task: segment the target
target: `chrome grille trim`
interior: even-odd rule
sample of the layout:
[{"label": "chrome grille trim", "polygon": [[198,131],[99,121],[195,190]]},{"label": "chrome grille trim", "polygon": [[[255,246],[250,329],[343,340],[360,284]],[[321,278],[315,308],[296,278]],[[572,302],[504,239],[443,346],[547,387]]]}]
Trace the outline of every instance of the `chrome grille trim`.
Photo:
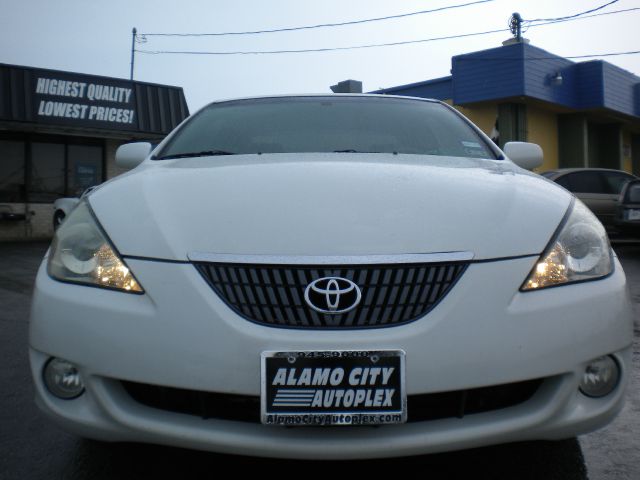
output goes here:
[{"label": "chrome grille trim", "polygon": [[188,259],[193,262],[238,264],[285,265],[323,265],[340,266],[359,265],[424,264],[450,262],[469,262],[475,257],[472,251],[455,251],[453,252],[419,253],[411,254],[386,254],[339,256],[278,255],[209,253],[205,252],[192,252],[187,255]]}]

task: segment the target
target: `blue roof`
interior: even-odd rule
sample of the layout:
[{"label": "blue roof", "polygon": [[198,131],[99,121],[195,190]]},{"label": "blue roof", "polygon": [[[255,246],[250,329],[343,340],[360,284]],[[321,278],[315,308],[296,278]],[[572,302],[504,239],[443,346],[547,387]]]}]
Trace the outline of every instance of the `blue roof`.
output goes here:
[{"label": "blue roof", "polygon": [[436,99],[443,100],[452,98],[452,77],[448,76],[420,82],[378,90],[369,93],[380,94],[394,94]]},{"label": "blue roof", "polygon": [[[450,99],[457,105],[519,97],[531,98],[577,110],[605,109],[640,118],[640,77],[607,62],[598,60],[577,63],[526,43],[517,43],[496,48],[452,57],[452,76],[380,90],[371,93],[399,94],[440,99]],[[559,73],[562,78],[562,83],[552,81]]]}]

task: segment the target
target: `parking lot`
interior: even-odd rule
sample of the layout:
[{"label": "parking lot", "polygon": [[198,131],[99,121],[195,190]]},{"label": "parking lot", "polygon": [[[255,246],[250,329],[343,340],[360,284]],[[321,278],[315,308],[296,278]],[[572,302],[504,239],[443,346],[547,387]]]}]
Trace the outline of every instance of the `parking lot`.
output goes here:
[{"label": "parking lot", "polygon": [[[150,445],[122,444],[113,445],[79,439],[60,430],[38,411],[32,400],[33,395],[27,355],[27,335],[30,294],[36,270],[47,247],[46,243],[0,243],[0,349],[2,356],[0,367],[0,479],[85,479],[208,476],[221,472],[223,467],[240,470],[252,467],[275,469],[287,468],[292,473],[311,467],[308,463],[225,456]],[[585,436],[576,441],[526,443],[408,459],[359,462],[348,462],[364,474],[376,472],[381,465],[402,468],[420,467],[426,475],[441,477],[495,478],[640,479],[640,349],[640,324],[635,320],[632,381],[627,392],[627,403],[621,415],[607,428]],[[625,268],[637,314],[640,307],[640,244],[619,243],[614,246]],[[333,462],[313,462],[313,470],[334,474],[346,465]]]}]

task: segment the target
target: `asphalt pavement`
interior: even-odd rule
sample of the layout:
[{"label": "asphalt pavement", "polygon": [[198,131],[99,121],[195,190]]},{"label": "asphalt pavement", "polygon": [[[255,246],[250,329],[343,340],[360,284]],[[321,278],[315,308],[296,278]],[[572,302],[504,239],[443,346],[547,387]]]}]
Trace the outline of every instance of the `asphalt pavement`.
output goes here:
[{"label": "asphalt pavement", "polygon": [[[381,475],[381,468],[394,468],[398,474],[420,474],[432,478],[551,479],[640,480],[640,328],[637,319],[635,329],[632,379],[627,392],[627,403],[619,417],[606,428],[580,438],[558,442],[530,442],[435,455],[400,459],[356,462],[298,462],[223,455],[142,444],[108,444],[80,439],[64,432],[42,415],[34,404],[26,347],[30,296],[36,270],[47,247],[45,243],[0,243],[0,479],[96,479],[185,478],[217,477],[223,472],[263,472],[297,475],[310,472],[335,476],[343,472],[356,472],[360,475]],[[627,274],[636,312],[636,319],[640,313],[640,245],[622,244],[615,246]]]},{"label": "asphalt pavement", "polygon": [[593,480],[608,479],[614,480],[623,479],[636,480],[640,479],[640,244],[631,242],[623,243],[614,243],[614,249],[617,253],[623,265],[632,298],[635,315],[634,328],[634,340],[632,361],[631,380],[628,387],[624,409],[616,419],[608,426],[596,432],[580,437],[580,441],[585,458],[589,473],[589,478]]}]

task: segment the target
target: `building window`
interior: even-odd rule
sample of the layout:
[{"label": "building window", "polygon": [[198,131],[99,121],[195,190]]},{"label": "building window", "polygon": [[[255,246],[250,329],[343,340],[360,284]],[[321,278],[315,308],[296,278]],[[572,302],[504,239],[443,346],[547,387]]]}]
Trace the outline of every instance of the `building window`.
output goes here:
[{"label": "building window", "polygon": [[101,146],[81,145],[68,145],[68,166],[67,170],[68,178],[67,196],[78,196],[89,187],[101,183],[103,177],[102,166],[102,162],[103,152]]},{"label": "building window", "polygon": [[0,138],[0,203],[50,203],[61,197],[68,196],[78,196],[87,188],[101,183],[104,179],[104,168],[103,163],[104,151],[103,146],[97,143],[69,137],[16,135]]},{"label": "building window", "polygon": [[29,202],[40,203],[47,203],[52,202],[65,195],[65,144],[33,142],[31,145],[31,157],[28,181],[28,198]]},{"label": "building window", "polygon": [[498,117],[496,130],[499,134],[499,145],[502,149],[506,143],[513,141],[527,141],[528,133],[526,105],[514,103],[506,103],[498,105]]},{"label": "building window", "polygon": [[25,143],[21,141],[5,140],[0,140],[0,202],[23,202],[25,198]]}]

